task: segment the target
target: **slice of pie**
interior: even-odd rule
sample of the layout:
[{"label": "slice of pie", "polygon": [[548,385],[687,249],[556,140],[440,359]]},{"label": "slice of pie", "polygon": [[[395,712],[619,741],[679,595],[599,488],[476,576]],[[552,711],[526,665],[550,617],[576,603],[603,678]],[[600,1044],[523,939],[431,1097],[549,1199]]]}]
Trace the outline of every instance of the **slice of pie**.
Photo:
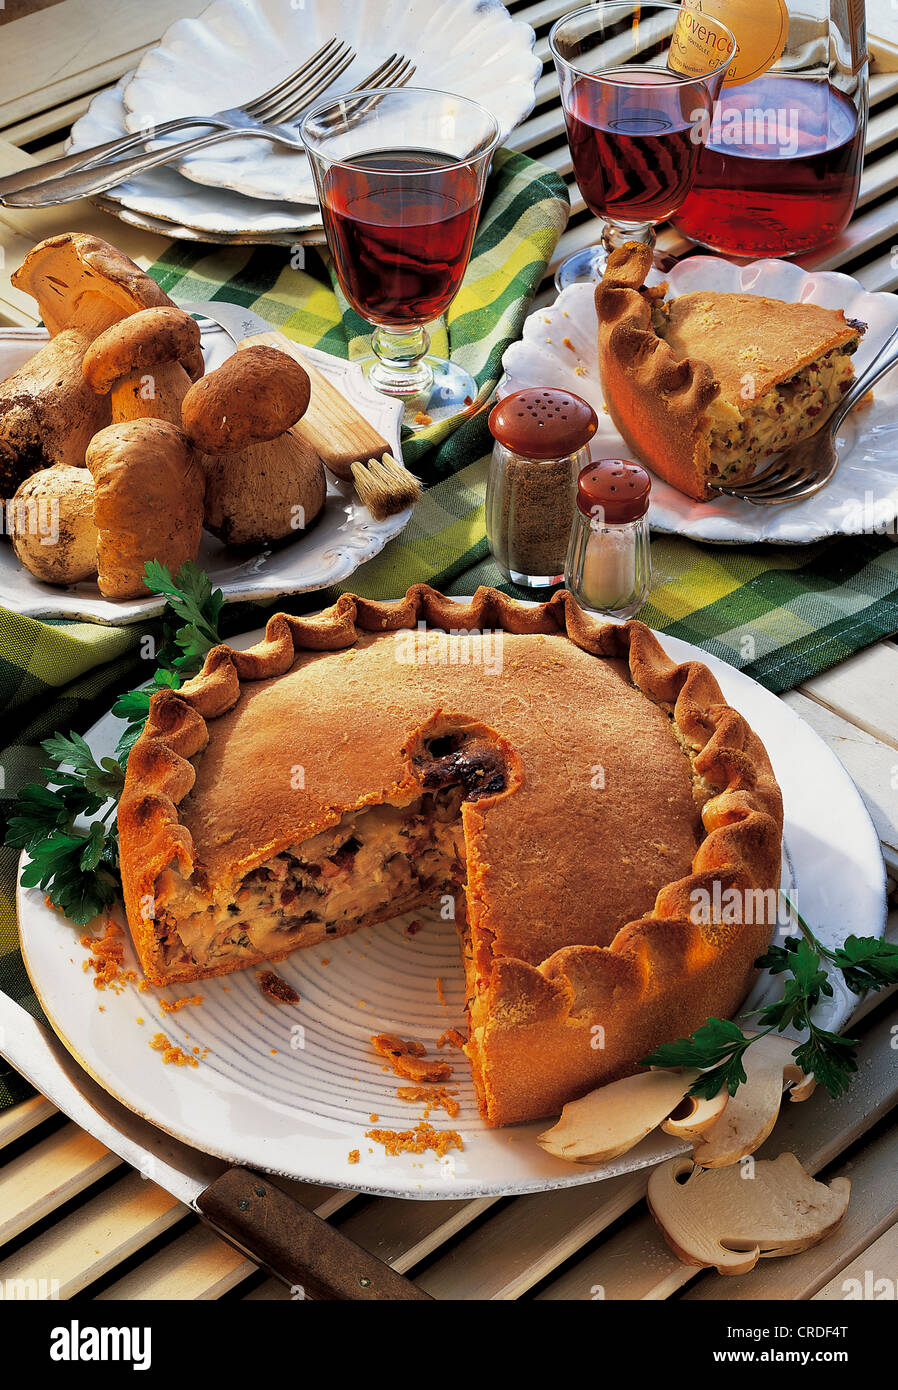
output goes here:
[{"label": "slice of pie", "polygon": [[666,301],[667,286],[644,287],[653,259],[649,247],[629,242],[610,255],[604,278],[596,290],[600,371],[605,403],[616,427],[640,460],[680,491],[700,501],[714,497],[713,483],[744,483],[773,456],[817,432],[831,416],[853,377],[852,357],[867,326],[845,318],[843,312],[810,303],[782,301],[749,294],[697,292]]},{"label": "slice of pie", "polygon": [[[651,1047],[737,1009],[772,930],[780,868],[782,801],[764,747],[700,663],[672,664],[646,626],[596,624],[563,592],[533,609],[486,588],[463,606],[420,584],[394,605],[344,595],[320,618],[272,617],[264,641],[246,652],[219,646],[182,690],[156,693],[145,729],[131,753],[119,815],[121,865],[129,923],[146,976],[154,984],[192,981],[266,961],[453,895],[467,985],[468,1051],[483,1115],[496,1125],[543,1116],[602,1082],[630,1073]],[[773,901],[773,912],[727,910],[740,899]]]}]

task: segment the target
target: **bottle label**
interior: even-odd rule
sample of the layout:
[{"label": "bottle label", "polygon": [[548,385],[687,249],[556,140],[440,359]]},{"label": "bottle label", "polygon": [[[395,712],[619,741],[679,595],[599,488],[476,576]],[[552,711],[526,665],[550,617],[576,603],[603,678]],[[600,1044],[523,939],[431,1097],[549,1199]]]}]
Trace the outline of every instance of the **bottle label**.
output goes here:
[{"label": "bottle label", "polygon": [[[737,86],[751,81],[763,74],[778,60],[784,50],[788,33],[789,19],[784,0],[682,0],[682,8],[672,37],[668,64],[673,70],[689,76],[700,76],[718,68],[726,53],[721,51],[719,35],[703,22],[704,16],[716,19],[729,28],[736,39],[736,49],[724,82],[725,87]],[[863,13],[863,0],[859,2]]]}]

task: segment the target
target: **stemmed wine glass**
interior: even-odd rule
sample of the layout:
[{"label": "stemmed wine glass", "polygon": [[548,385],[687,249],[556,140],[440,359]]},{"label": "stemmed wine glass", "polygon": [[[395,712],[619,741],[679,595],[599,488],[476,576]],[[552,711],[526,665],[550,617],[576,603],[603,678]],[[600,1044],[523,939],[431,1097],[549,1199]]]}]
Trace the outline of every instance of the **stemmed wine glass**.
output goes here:
[{"label": "stemmed wine glass", "polygon": [[373,326],[373,357],[361,363],[375,388],[405,401],[404,424],[414,429],[465,410],[477,395],[476,381],[456,364],[428,354],[429,336],[424,326],[444,313],[458,293],[470,256],[490,161],[501,134],[495,118],[476,102],[450,93],[409,87],[369,91],[324,101],[307,115],[300,128],[314,172],[327,239],[341,289],[353,309]]},{"label": "stemmed wine glass", "polygon": [[701,150],[709,134],[714,108],[737,45],[731,32],[717,20],[684,5],[633,3],[629,0],[599,0],[560,19],[550,31],[549,42],[558,74],[574,173],[588,208],[604,221],[601,243],[578,251],[564,261],[556,274],[556,286],[601,279],[609,251],[630,239],[654,246],[656,226],[677,212],[692,187]]}]

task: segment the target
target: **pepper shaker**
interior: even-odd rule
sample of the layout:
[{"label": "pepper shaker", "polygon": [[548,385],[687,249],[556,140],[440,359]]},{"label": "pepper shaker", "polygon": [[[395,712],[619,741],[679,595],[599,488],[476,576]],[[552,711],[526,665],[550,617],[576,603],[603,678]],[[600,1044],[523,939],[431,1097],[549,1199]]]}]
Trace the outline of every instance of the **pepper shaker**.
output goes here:
[{"label": "pepper shaker", "polygon": [[565,585],[581,606],[614,617],[625,619],[632,617],[645,602],[651,581],[650,534],[647,515],[650,499],[651,479],[643,466],[627,460],[607,459],[585,467],[578,475],[576,505],[565,569]]},{"label": "pepper shaker", "polygon": [[492,555],[505,578],[524,588],[548,587],[562,583],[566,551],[575,507],[577,475],[589,462],[588,445],[598,426],[597,414],[587,402],[566,390],[530,388],[509,395],[491,410],[489,425],[495,441],[488,478],[486,500],[486,535]]}]

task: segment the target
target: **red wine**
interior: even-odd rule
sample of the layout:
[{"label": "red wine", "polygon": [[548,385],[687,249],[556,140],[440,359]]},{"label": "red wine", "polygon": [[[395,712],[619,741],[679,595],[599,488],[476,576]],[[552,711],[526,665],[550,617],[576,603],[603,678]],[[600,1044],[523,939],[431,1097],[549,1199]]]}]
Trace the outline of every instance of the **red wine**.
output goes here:
[{"label": "red wine", "polygon": [[707,90],[696,81],[677,83],[668,71],[633,66],[601,73],[601,81],[583,77],[574,83],[566,105],[566,123],[575,176],[587,205],[595,215],[625,222],[652,223],[665,220],[681,205],[692,183],[699,156],[702,121],[708,122],[711,103]]},{"label": "red wine", "polygon": [[389,328],[405,328],[425,323],[442,315],[457,293],[467,265],[475,231],[479,205],[478,173],[469,166],[447,166],[447,156],[430,150],[412,149],[376,152],[355,158],[351,165],[334,165],[325,176],[322,214],[341,286],[349,302],[365,320]]},{"label": "red wine", "polygon": [[706,148],[702,151],[693,188],[674,220],[677,228],[688,236],[722,252],[744,256],[783,255],[809,250],[831,240],[846,226],[854,210],[863,162],[863,130],[852,102],[825,81],[769,73],[747,85],[724,90],[713,119]]}]

